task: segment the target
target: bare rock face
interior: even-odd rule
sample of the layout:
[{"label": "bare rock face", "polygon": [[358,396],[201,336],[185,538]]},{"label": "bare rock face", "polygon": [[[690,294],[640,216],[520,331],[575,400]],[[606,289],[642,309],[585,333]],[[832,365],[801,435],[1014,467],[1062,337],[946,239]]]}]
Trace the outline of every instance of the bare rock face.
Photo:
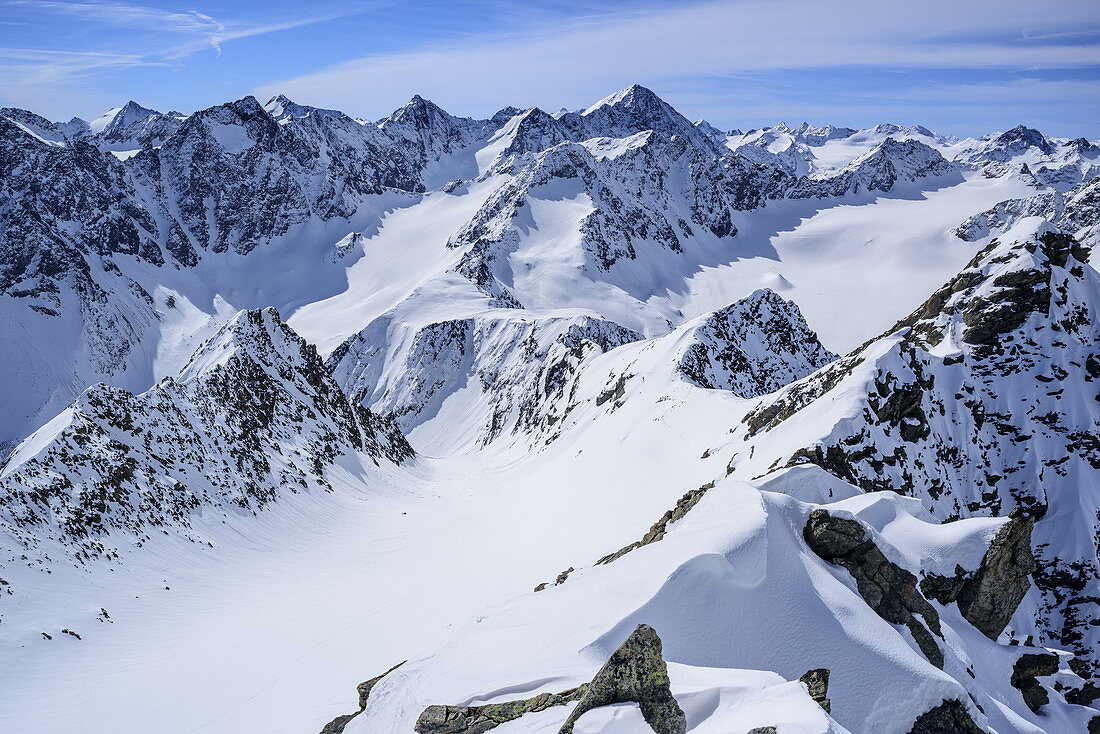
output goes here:
[{"label": "bare rock face", "polygon": [[358,684],[357,689],[360,711],[365,710],[372,688],[386,676],[406,663],[408,661],[402,661],[380,675]]},{"label": "bare rock face", "polygon": [[684,734],[687,728],[686,717],[672,695],[666,665],[663,659],[661,641],[654,628],[641,623],[613,654],[592,680],[575,708],[561,728],[559,734],[572,734],[576,722],[583,714],[592,709],[618,703],[637,702],[644,718],[656,734]]},{"label": "bare rock face", "polygon": [[1038,713],[1040,708],[1049,702],[1049,695],[1044,687],[1038,682],[1037,677],[1052,675],[1058,672],[1059,665],[1057,655],[1050,653],[1025,653],[1018,658],[1014,665],[1010,681],[1011,685],[1020,691],[1026,704],[1033,712]]},{"label": "bare rock face", "polygon": [[954,578],[931,574],[921,581],[921,590],[944,605],[955,601],[964,617],[990,639],[996,640],[1003,631],[1031,586],[1031,575],[1038,567],[1031,548],[1031,537],[1035,522],[1046,512],[1044,507],[1038,506],[1032,511],[1015,508],[990,545],[978,570],[970,575],[957,566]]},{"label": "bare rock face", "polygon": [[1036,569],[1036,562],[1032,553],[1031,538],[1036,519],[1036,514],[1028,514],[1018,508],[1010,513],[1008,522],[1002,527],[992,542],[975,576],[964,584],[957,599],[959,608],[965,618],[988,637],[995,640],[1005,628],[1031,586],[1030,576]]},{"label": "bare rock face", "polygon": [[909,734],[984,734],[970,716],[962,702],[956,699],[945,701],[938,706],[926,712],[917,718]]},{"label": "bare rock face", "polygon": [[[889,561],[867,535],[865,528],[858,521],[831,516],[827,511],[818,509],[812,512],[802,534],[811,549],[820,557],[829,562],[846,568],[856,580],[859,593],[873,610],[881,617],[892,624],[903,624],[909,629],[922,653],[935,666],[942,669],[944,662],[943,654],[931,633],[942,637],[938,613],[917,589],[917,579],[913,574]],[[915,615],[920,615],[924,623],[918,621]]]},{"label": "bare rock face", "polygon": [[321,730],[320,734],[341,734],[349,722],[365,710],[370,693],[374,686],[386,676],[406,663],[408,661],[402,661],[380,675],[363,682],[356,687],[359,699],[359,710],[351,714],[340,715],[329,722]]}]

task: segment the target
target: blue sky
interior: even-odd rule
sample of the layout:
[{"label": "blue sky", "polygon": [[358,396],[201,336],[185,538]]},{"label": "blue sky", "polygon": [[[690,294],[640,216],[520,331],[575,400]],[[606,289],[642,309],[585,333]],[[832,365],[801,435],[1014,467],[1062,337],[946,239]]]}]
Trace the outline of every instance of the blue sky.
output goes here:
[{"label": "blue sky", "polygon": [[0,104],[26,107],[54,119],[91,118],[132,98],[146,106],[187,112],[254,93],[263,100],[280,90],[300,103],[336,108],[371,119],[381,118],[417,92],[456,114],[487,116],[504,105],[578,108],[636,81],[650,87],[692,119],[703,117],[722,127],[755,127],[781,120],[866,126],[879,122],[920,123],[947,134],[972,135],[1026,123],[1052,135],[1100,138],[1100,3],[1095,0],[963,0],[908,3],[802,0],[739,0],[723,2],[542,2],[391,0],[227,2],[129,2],[125,0],[0,0]]}]

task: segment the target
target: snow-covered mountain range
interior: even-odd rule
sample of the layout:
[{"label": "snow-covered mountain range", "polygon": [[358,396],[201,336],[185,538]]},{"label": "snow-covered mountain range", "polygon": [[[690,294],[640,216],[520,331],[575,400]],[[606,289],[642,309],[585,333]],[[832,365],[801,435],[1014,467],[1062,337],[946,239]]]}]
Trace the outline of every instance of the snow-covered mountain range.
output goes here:
[{"label": "snow-covered mountain range", "polygon": [[185,115],[126,104],[93,121],[51,122],[27,110],[0,109],[0,593],[0,729],[18,731],[297,731],[465,734],[524,732],[884,732],[1100,732],[1100,277],[1090,262],[1100,239],[1100,145],[1052,138],[1025,127],[964,140],[916,127],[777,126],[744,132],[691,121],[638,84],[575,112],[506,108],[486,119],[457,118],[419,96],[377,123],[275,97],[264,104],[250,97]]}]

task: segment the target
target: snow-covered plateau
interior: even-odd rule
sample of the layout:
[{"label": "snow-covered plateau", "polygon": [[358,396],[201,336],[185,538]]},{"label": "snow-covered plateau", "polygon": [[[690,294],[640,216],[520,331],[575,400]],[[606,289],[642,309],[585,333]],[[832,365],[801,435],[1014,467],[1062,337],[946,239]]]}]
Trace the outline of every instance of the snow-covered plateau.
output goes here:
[{"label": "snow-covered plateau", "polygon": [[962,140],[917,126],[787,126],[725,132],[704,120],[693,124],[648,89],[635,84],[576,112],[505,108],[485,120],[455,117],[420,96],[377,123],[275,97],[264,104],[250,97],[185,115],[126,104],[93,121],[52,122],[24,109],[0,109],[0,733],[573,734],[1055,734],[1100,731],[1100,272],[1100,144],[1023,127]]}]

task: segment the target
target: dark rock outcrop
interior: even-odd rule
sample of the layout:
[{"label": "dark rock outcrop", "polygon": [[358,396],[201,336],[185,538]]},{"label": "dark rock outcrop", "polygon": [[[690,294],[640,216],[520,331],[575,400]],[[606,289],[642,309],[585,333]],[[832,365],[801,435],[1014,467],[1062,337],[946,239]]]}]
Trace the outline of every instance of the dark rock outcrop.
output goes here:
[{"label": "dark rock outcrop", "polygon": [[[917,579],[913,574],[889,561],[868,536],[864,527],[859,521],[831,516],[827,511],[818,509],[812,512],[803,532],[807,545],[821,558],[848,570],[856,581],[859,593],[873,610],[881,617],[892,624],[903,624],[909,629],[922,653],[934,665],[942,669],[944,662],[943,654],[931,633],[942,637],[938,614],[917,589]],[[918,621],[915,615],[920,615],[924,622]]]},{"label": "dark rock outcrop", "polygon": [[319,734],[342,734],[347,724],[365,710],[370,693],[374,686],[386,676],[406,663],[408,661],[402,661],[380,675],[363,682],[357,686],[359,705],[359,710],[353,713],[338,716],[324,726]]},{"label": "dark rock outcrop", "polygon": [[957,599],[958,606],[964,617],[988,637],[995,640],[1005,628],[1031,585],[1030,575],[1037,569],[1031,546],[1031,536],[1036,520],[1042,513],[1028,513],[1018,508],[1010,513],[1008,522],[1001,528],[990,545],[976,574],[963,585]]},{"label": "dark rock outcrop", "polygon": [[1034,712],[1038,713],[1040,708],[1049,702],[1049,695],[1044,687],[1036,680],[1040,676],[1047,676],[1057,673],[1059,666],[1057,654],[1049,653],[1025,653],[1018,658],[1014,665],[1010,681],[1011,685],[1020,691],[1027,706]]},{"label": "dark rock outcrop", "polygon": [[1031,549],[1031,537],[1035,521],[1045,513],[1045,507],[1037,506],[1031,510],[1014,509],[991,543],[978,570],[969,576],[960,566],[953,577],[930,574],[921,581],[921,591],[943,604],[956,602],[963,616],[990,639],[996,640],[1003,631],[1031,586],[1030,575],[1035,572],[1037,565]]},{"label": "dark rock outcrop", "polygon": [[359,699],[360,712],[366,707],[371,690],[385,677],[408,661],[403,661],[389,669],[380,675],[363,682],[357,686],[357,691]]},{"label": "dark rock outcrop", "polygon": [[559,734],[571,734],[578,719],[591,709],[618,703],[635,702],[639,704],[643,717],[656,734],[684,734],[687,728],[686,717],[672,695],[666,665],[663,658],[661,641],[654,628],[641,623],[613,654],[592,680],[575,708],[561,728]]},{"label": "dark rock outcrop", "polygon": [[942,701],[940,705],[924,713],[915,720],[909,734],[984,734],[983,730],[973,721],[962,702],[956,699]]},{"label": "dark rock outcrop", "polygon": [[827,695],[830,670],[826,668],[809,670],[798,679],[807,686],[808,692],[812,699],[819,704],[826,713],[831,713],[831,702]]},{"label": "dark rock outcrop", "polygon": [[1100,687],[1097,687],[1094,682],[1088,681],[1081,688],[1075,689],[1067,689],[1064,693],[1065,698],[1068,703],[1084,706],[1092,706],[1093,702],[1100,698]]}]

